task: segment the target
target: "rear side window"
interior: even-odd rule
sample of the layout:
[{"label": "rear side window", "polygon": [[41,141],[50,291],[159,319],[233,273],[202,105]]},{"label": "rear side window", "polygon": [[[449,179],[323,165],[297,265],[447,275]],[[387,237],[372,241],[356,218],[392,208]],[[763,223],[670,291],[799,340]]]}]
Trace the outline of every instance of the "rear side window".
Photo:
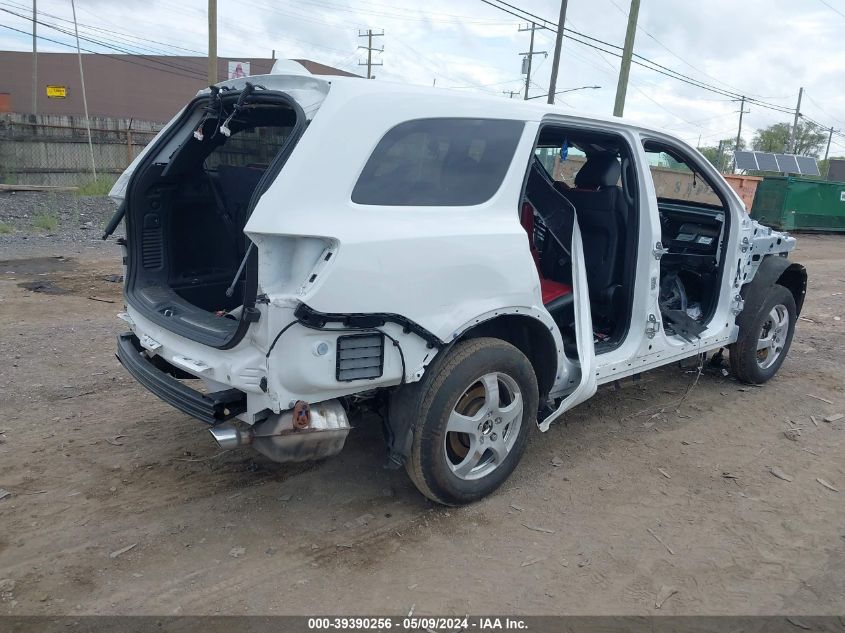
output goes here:
[{"label": "rear side window", "polygon": [[439,118],[409,121],[394,127],[381,139],[366,164],[352,192],[352,202],[366,205],[413,206],[466,206],[480,204],[490,199],[498,189],[512,160],[524,126],[523,121],[459,118],[453,119]]}]

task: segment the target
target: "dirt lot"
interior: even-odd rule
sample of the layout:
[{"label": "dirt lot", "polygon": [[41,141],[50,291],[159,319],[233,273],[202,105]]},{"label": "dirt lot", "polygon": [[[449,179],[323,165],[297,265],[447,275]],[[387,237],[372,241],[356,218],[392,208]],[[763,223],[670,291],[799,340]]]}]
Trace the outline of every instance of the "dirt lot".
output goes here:
[{"label": "dirt lot", "polygon": [[[673,366],[602,391],[545,434],[537,433],[518,471],[496,495],[469,508],[443,509],[421,498],[403,472],[385,471],[379,425],[361,419],[340,456],[314,465],[275,465],[246,450],[220,453],[203,425],[169,408],[130,379],[114,359],[114,336],[123,329],[114,315],[121,309],[120,284],[105,279],[120,272],[116,246],[39,241],[32,246],[3,245],[0,267],[0,488],[11,493],[0,501],[0,614],[73,614],[408,613],[598,614],[841,614],[845,609],[845,418],[828,424],[823,418],[845,410],[845,270],[845,237],[801,236],[796,255],[810,269],[811,287],[790,356],[777,377],[763,388],[746,388],[717,371],[705,372],[687,398],[677,404],[696,374]],[[771,466],[793,479],[787,482],[770,474]]]}]

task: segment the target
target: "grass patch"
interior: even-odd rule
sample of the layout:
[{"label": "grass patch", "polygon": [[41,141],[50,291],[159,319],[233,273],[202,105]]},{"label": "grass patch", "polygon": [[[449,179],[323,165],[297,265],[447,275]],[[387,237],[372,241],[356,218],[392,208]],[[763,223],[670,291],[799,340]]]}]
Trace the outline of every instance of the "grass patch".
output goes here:
[{"label": "grass patch", "polygon": [[9,234],[13,232],[13,228],[8,224],[1,222],[0,223],[0,235],[7,234]]},{"label": "grass patch", "polygon": [[109,177],[99,177],[97,181],[90,181],[80,185],[74,193],[78,196],[106,196],[110,191],[114,184],[116,179]]},{"label": "grass patch", "polygon": [[57,229],[59,222],[58,216],[54,214],[44,213],[40,213],[33,218],[32,225],[33,228],[49,232],[53,232]]}]

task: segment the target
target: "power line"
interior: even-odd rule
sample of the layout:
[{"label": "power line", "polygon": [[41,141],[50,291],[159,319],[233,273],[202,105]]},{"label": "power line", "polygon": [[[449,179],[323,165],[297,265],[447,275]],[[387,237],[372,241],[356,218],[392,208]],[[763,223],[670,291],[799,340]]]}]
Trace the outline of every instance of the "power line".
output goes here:
[{"label": "power line", "polygon": [[[161,45],[174,50],[179,50],[198,54],[205,56],[205,52],[187,48],[133,35],[112,29],[108,29],[79,22],[78,27],[106,33],[119,40],[128,38]],[[57,15],[41,10],[37,11],[38,15],[49,17],[72,25],[72,21]],[[1,4],[20,10],[28,10],[28,7],[6,0]],[[166,54],[171,54],[159,49],[155,52]],[[151,51],[157,50],[148,46],[146,48]],[[131,45],[128,41],[126,45]]]},{"label": "power line", "polygon": [[819,104],[805,91],[805,97],[810,101],[822,112],[835,121],[843,125],[845,125],[843,122],[832,115],[828,112]]},{"label": "power line", "polygon": [[[418,17],[401,12],[380,10],[364,9],[364,10],[332,3],[324,0],[298,0],[297,4],[303,4],[322,7],[355,14],[363,13],[369,16],[376,16],[399,20],[404,22],[409,21],[442,23],[449,24],[478,24],[482,25],[509,24],[510,22],[495,21],[480,19],[476,16],[448,14],[439,12],[414,9],[413,12],[435,16],[443,16],[448,19],[441,19]],[[393,9],[397,8],[384,5],[376,5]],[[365,4],[375,5],[375,3],[362,2]]]},{"label": "power line", "polygon": [[[202,77],[202,74],[191,68],[153,58],[143,54],[117,46],[110,42],[89,37],[84,37],[80,35],[78,39],[94,44],[119,52],[123,54],[132,55],[153,63],[187,73],[181,75],[192,78]],[[51,23],[35,19],[26,15],[20,14],[0,6],[0,11],[5,12],[28,21],[33,22],[72,37],[75,34],[71,31]],[[150,66],[145,66],[157,70],[161,69]],[[82,49],[90,52],[97,53],[87,49]],[[66,45],[65,43],[57,42]]]},{"label": "power line", "polygon": [[834,7],[825,0],[819,0],[821,3],[825,5],[825,6],[839,15],[843,17],[845,17],[845,13],[843,13]]},{"label": "power line", "polygon": [[[657,73],[711,92],[735,99],[740,99],[743,95],[726,90],[688,76],[638,54],[634,54],[633,63]],[[621,47],[578,31],[568,28],[564,28],[564,36],[571,40],[613,56],[621,58]],[[522,9],[503,0],[481,0],[483,3],[521,19],[534,20],[540,23],[551,31],[556,32],[557,28],[553,22]],[[795,111],[780,105],[769,103],[759,99],[747,97],[747,101],[759,106],[784,113],[791,113]],[[608,47],[615,50],[608,50],[602,47]]]},{"label": "power line", "polygon": [[[124,55],[128,55],[142,59],[158,66],[152,66],[132,60],[128,60],[112,55],[106,56],[154,70],[164,72],[192,79],[205,79],[205,73],[198,69],[150,56],[137,45],[131,45],[131,48],[126,48],[126,44],[116,43],[105,38],[86,37],[80,34],[81,40],[115,51]],[[72,32],[58,25],[40,20],[36,20],[37,24],[42,25],[66,35],[73,36]],[[0,11],[6,12],[31,22],[33,21],[31,17],[0,7]],[[64,42],[38,37],[64,46],[70,46]],[[105,54],[98,51],[82,47],[84,51],[95,54]],[[5,25],[0,25],[19,32],[29,34],[25,31],[21,31]],[[181,72],[168,71],[168,67]],[[162,55],[162,57],[174,57],[171,55]]]},{"label": "power line", "polygon": [[[401,39],[395,39],[393,44],[404,48],[419,60],[418,65],[428,70],[430,67],[430,57],[423,54],[406,42]],[[458,84],[468,84],[488,94],[498,95],[497,93],[486,88],[484,84],[473,83],[467,80],[466,76],[460,79],[442,72],[437,72],[437,78],[441,77]],[[504,73],[504,70],[491,66],[487,66]]]},{"label": "power line", "polygon": [[[155,40],[149,40],[123,32],[99,27],[79,22],[80,30],[85,29],[107,33],[111,38],[89,34],[90,38],[80,35],[81,39],[127,54],[136,55],[140,57],[147,53],[171,57],[174,53],[149,46],[141,46],[125,39],[131,39],[154,43],[206,57],[206,52],[169,44]],[[152,63],[167,65],[183,71],[189,74],[190,78],[201,77],[197,69],[175,63],[156,59],[145,58]],[[346,51],[310,42],[281,34],[280,39],[289,40],[307,46],[318,48],[348,56]],[[47,16],[59,21],[72,24],[72,21],[51,13],[39,10],[37,13],[42,16]],[[0,0],[0,5],[19,8],[18,4],[5,0]],[[37,23],[47,25],[51,28],[57,25],[49,25],[45,22],[40,21]],[[14,14],[25,19],[32,19],[20,14]],[[58,31],[69,35],[69,31],[59,30]],[[97,51],[82,50],[102,55]],[[154,68],[145,64],[138,64],[144,67]],[[338,66],[343,66],[345,62],[341,62]],[[170,73],[182,76],[186,76],[176,73]]]},{"label": "power line", "polygon": [[[100,55],[124,62],[136,65],[150,69],[196,80],[197,76],[190,76],[160,68],[151,66],[135,61],[124,56],[120,56],[111,54],[103,53],[80,46],[80,50],[90,53]],[[44,36],[38,35],[36,39],[46,41],[66,47],[76,49],[74,45]],[[29,36],[31,35],[31,32],[9,26],[4,24],[0,24],[0,28],[4,28],[13,31]]]},{"label": "power line", "polygon": [[[738,90],[738,89],[709,74],[691,63],[673,51],[655,36],[638,23],[636,28],[642,32],[671,55],[686,65],[712,80],[733,90]],[[628,13],[613,0],[607,0],[627,18]],[[760,95],[754,95],[761,99]]]}]

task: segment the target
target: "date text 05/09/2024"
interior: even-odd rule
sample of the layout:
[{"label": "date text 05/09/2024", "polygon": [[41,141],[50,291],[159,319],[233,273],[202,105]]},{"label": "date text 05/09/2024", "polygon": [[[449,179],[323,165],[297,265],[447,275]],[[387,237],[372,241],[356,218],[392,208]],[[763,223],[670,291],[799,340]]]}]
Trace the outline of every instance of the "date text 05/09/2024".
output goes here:
[{"label": "date text 05/09/2024", "polygon": [[474,630],[483,631],[506,630],[527,630],[526,622],[520,618],[502,617],[486,617],[482,616],[466,617],[409,616],[401,618],[379,617],[316,617],[308,619],[308,630],[389,630],[393,629],[411,631],[463,631]]}]

